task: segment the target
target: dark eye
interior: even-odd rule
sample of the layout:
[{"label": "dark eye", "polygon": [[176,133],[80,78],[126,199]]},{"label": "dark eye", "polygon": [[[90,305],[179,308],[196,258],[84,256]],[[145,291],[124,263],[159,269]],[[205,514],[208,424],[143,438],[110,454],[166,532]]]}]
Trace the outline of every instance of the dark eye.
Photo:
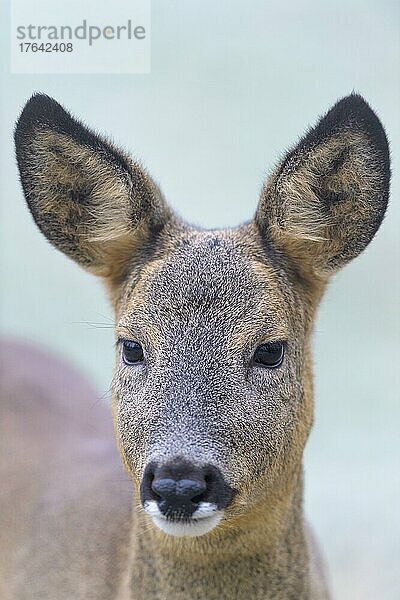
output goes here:
[{"label": "dark eye", "polygon": [[143,361],[144,359],[143,349],[141,345],[137,342],[125,340],[122,343],[122,354],[123,362],[127,365],[132,365]]},{"label": "dark eye", "polygon": [[256,350],[254,356],[254,362],[255,364],[270,368],[275,368],[279,367],[282,363],[284,355],[284,342],[275,341],[274,342],[270,342],[260,345]]}]

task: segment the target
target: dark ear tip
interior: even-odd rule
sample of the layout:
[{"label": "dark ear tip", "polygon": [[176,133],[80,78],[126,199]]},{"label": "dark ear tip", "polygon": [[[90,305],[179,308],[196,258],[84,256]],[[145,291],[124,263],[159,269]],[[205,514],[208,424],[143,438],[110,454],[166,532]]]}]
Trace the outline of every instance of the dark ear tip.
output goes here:
[{"label": "dark ear tip", "polygon": [[358,93],[353,92],[337,101],[325,116],[333,118],[338,122],[342,122],[351,121],[352,124],[365,124],[369,122],[372,124],[377,125],[383,130],[383,128],[376,114],[364,98]]},{"label": "dark ear tip", "polygon": [[17,121],[14,135],[16,143],[22,139],[36,124],[41,124],[46,123],[50,125],[60,121],[61,118],[67,116],[66,112],[58,102],[48,95],[40,93],[34,93],[26,103]]},{"label": "dark ear tip", "polygon": [[35,93],[26,103],[16,123],[14,134],[15,146],[17,161],[21,169],[26,158],[35,150],[32,146],[36,130],[42,128],[48,128],[54,132],[67,136],[79,144],[100,153],[124,172],[130,172],[132,166],[124,153],[98,134],[89,128],[51,97],[45,94]]},{"label": "dark ear tip", "polygon": [[355,112],[353,113],[362,112],[366,110],[370,111],[372,110],[367,102],[360,93],[353,92],[348,95],[338,100],[332,108],[343,111],[343,113],[348,113]]},{"label": "dark ear tip", "polygon": [[368,136],[375,146],[382,152],[385,157],[389,158],[389,151],[387,137],[383,126],[377,115],[364,98],[359,94],[354,92],[349,95],[339,100],[328,112],[323,120],[333,127],[350,126],[350,127],[363,130]]},{"label": "dark ear tip", "polygon": [[[381,122],[376,114],[365,100],[360,94],[354,92],[337,101],[319,121],[315,127],[310,129],[300,142],[298,147],[302,148],[312,146],[344,130],[360,131],[367,136],[382,164],[385,176],[388,180],[390,176],[390,155],[388,142],[384,128]],[[286,159],[291,158],[291,152]]]}]

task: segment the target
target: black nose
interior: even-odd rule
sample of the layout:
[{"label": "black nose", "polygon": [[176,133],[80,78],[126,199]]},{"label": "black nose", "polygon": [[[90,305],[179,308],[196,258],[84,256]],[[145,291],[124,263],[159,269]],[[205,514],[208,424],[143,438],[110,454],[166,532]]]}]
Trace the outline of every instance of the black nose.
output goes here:
[{"label": "black nose", "polygon": [[190,518],[202,502],[207,502],[213,504],[219,509],[225,508],[232,499],[234,492],[232,488],[226,484],[220,471],[213,465],[198,466],[182,458],[177,458],[164,464],[152,463],[146,467],[141,486],[141,498],[143,505],[148,501],[156,501],[159,509],[164,515],[173,518]]},{"label": "black nose", "polygon": [[206,481],[197,481],[190,479],[183,479],[176,481],[174,479],[166,478],[154,480],[151,486],[153,492],[168,503],[170,506],[179,508],[181,504],[192,502],[200,502],[207,488]]}]

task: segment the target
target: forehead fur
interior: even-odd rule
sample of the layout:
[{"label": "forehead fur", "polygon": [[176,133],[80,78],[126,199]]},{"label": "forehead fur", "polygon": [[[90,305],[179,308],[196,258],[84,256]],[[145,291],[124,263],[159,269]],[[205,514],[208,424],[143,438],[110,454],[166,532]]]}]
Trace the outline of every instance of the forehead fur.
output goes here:
[{"label": "forehead fur", "polygon": [[139,277],[135,276],[126,282],[123,309],[118,325],[119,330],[133,330],[137,327],[164,329],[171,335],[178,329],[186,328],[222,330],[239,338],[244,336],[244,331],[255,328],[267,338],[285,339],[288,329],[288,305],[293,303],[293,294],[286,282],[286,275],[276,256],[261,246],[250,227],[244,227],[239,229],[206,231],[187,229],[172,243],[167,241],[160,256],[149,262],[141,269]]}]

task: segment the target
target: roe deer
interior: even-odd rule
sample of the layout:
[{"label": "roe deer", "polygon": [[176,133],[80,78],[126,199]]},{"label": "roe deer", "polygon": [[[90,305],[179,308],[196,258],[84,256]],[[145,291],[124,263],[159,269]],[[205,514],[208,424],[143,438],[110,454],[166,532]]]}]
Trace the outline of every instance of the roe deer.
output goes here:
[{"label": "roe deer", "polygon": [[[319,557],[303,516],[302,454],[313,420],[313,391],[310,340],[317,307],[329,278],[368,245],[381,224],[388,200],[390,172],[388,144],[380,121],[362,97],[353,93],[336,103],[280,162],[263,187],[254,219],[238,228],[206,231],[187,225],[174,215],[154,182],[137,162],[83,125],[49,97],[35,94],[27,103],[17,123],[15,135],[17,157],[24,194],[35,222],[51,243],[90,272],[104,279],[115,314],[117,344],[112,400],[114,430],[121,459],[133,485],[130,518],[125,493],[110,489],[110,471],[104,449],[87,457],[84,450],[73,452],[61,433],[46,447],[45,431],[25,477],[32,477],[38,462],[55,475],[54,491],[15,484],[14,522],[30,521],[23,535],[6,538],[1,551],[6,554],[3,599],[138,600],[292,600],[329,598]],[[33,425],[20,444],[37,447]],[[62,473],[77,470],[73,486],[64,485]],[[84,401],[72,403],[77,428]],[[51,406],[44,398],[36,425]],[[33,419],[28,402],[20,419]],[[96,409],[90,413],[96,430]]]}]

